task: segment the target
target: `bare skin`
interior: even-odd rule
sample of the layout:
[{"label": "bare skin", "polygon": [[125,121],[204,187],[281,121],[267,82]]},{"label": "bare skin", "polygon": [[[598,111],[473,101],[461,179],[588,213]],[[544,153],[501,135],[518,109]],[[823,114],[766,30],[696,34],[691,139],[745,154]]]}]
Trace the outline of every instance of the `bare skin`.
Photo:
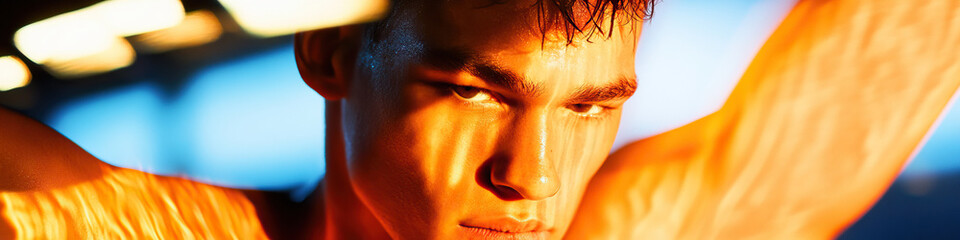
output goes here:
[{"label": "bare skin", "polygon": [[[528,237],[556,239],[562,237],[589,179],[607,156],[619,122],[620,106],[632,94],[634,86],[633,57],[639,26],[631,25],[619,26],[610,38],[597,38],[590,42],[579,40],[568,46],[564,39],[551,35],[546,39],[536,30],[529,2],[522,1],[480,8],[487,1],[453,1],[426,7],[431,14],[401,11],[393,19],[380,42],[362,42],[360,29],[348,27],[300,34],[297,39],[298,64],[305,81],[328,100],[328,109],[341,109],[331,115],[342,119],[344,157],[327,159],[335,175],[327,175],[327,183],[351,183],[352,189],[327,195],[328,215],[367,216],[360,218],[327,217],[328,238],[382,237],[382,232],[370,230],[369,219],[377,220],[385,233],[395,239],[468,239],[486,237]],[[333,202],[355,202],[354,197],[364,204],[346,208]]]},{"label": "bare skin", "polygon": [[[425,17],[412,14],[392,26],[385,41],[375,44],[363,43],[359,27],[348,27],[304,33],[297,36],[298,64],[305,81],[328,100],[327,175],[316,195],[303,204],[285,202],[270,194],[217,189],[172,178],[153,180],[161,190],[193,184],[214,193],[194,200],[237,202],[238,217],[259,220],[231,225],[224,234],[261,222],[266,235],[274,238],[393,239],[511,237],[508,233],[469,228],[474,225],[531,230],[529,236],[563,237],[570,222],[575,220],[567,237],[574,239],[695,238],[830,238],[866,210],[886,187],[960,83],[954,45],[959,34],[922,38],[939,51],[892,52],[882,44],[907,44],[900,38],[855,52],[839,57],[830,54],[846,42],[826,41],[822,33],[908,31],[922,25],[935,29],[958,29],[954,6],[942,3],[917,25],[875,29],[852,27],[837,9],[857,9],[876,14],[880,9],[866,1],[842,0],[826,4],[802,3],[763,50],[722,111],[683,128],[631,144],[606,159],[618,123],[621,98],[584,100],[590,86],[620,86],[631,77],[636,32],[618,32],[610,39],[568,46],[552,41],[540,46],[540,36],[509,21],[524,21],[517,12],[498,8],[471,14],[469,0],[441,7],[452,11]],[[114,173],[128,170],[106,167],[54,131],[26,118],[0,110],[0,143],[0,153],[2,194],[59,189],[110,180]],[[803,31],[806,19],[819,19],[829,24]],[[888,61],[910,61],[918,67],[887,68]],[[14,235],[12,224],[0,224],[0,239]],[[591,182],[583,204],[578,204],[588,181],[603,162],[603,168]],[[218,208],[196,210],[214,217]],[[256,206],[257,214],[248,213],[245,202]],[[882,69],[893,71],[888,75],[870,75]],[[513,75],[513,84],[495,84]],[[913,5],[894,9],[917,12]],[[124,188],[131,192],[145,192],[144,188]],[[463,53],[478,55],[465,62]],[[767,137],[757,131],[778,133]],[[808,77],[791,77],[799,71]],[[890,13],[866,16],[898,16]],[[153,179],[144,174],[137,179]]]},{"label": "bare skin", "polygon": [[[0,148],[0,189],[7,191],[25,191],[57,188],[78,182],[88,181],[97,178],[102,175],[100,167],[103,163],[55,131],[38,122],[5,109],[0,109],[0,127]],[[22,159],[58,159],[55,161],[22,161]]]},{"label": "bare skin", "polygon": [[[70,185],[79,182],[94,180],[103,175],[98,165],[105,165],[58,133],[35,121],[0,107],[0,133],[0,191],[31,191],[58,188]],[[4,219],[0,218],[0,239],[13,239],[15,235],[13,227],[5,223]],[[24,159],[56,159],[49,161],[38,160],[32,161],[24,161]],[[0,207],[5,204],[0,200]]]},{"label": "bare skin", "polygon": [[[305,82],[327,99],[327,174],[315,196],[303,204],[283,202],[268,194],[246,192],[246,199],[234,191],[217,193],[195,201],[235,202],[242,213],[248,201],[257,207],[257,218],[270,238],[380,239],[480,239],[499,238],[560,239],[564,234],[589,180],[607,157],[619,124],[620,108],[635,89],[634,53],[639,32],[639,21],[615,26],[608,38],[578,39],[569,44],[555,31],[543,36],[537,29],[533,1],[517,1],[480,8],[490,2],[485,1],[457,1],[402,9],[390,21],[380,42],[367,41],[361,27],[353,26],[302,33],[296,37],[297,62]],[[115,171],[128,171],[105,167],[106,172],[68,181],[67,188],[122,184]],[[7,194],[17,211],[34,199],[22,194]],[[155,181],[158,189],[181,189],[183,182],[164,178]],[[45,179],[47,173],[40,164],[32,167],[37,174],[29,179]],[[170,222],[194,219],[177,212]],[[423,7],[436,14],[418,14]],[[23,178],[10,180],[16,183],[30,180]],[[64,139],[51,133],[47,138]],[[92,159],[87,164],[103,165]],[[70,216],[87,216],[84,211]],[[131,188],[122,192],[145,191]],[[241,229],[250,223],[235,224]]]},{"label": "bare skin", "polygon": [[[0,235],[0,239],[20,239],[147,238],[183,239],[188,238],[225,238],[233,234],[243,235],[245,239],[265,238],[250,200],[255,201],[266,207],[276,208],[276,194],[249,191],[247,198],[241,190],[221,188],[178,178],[153,175],[134,170],[118,168],[103,163],[52,129],[38,122],[0,107],[0,150]],[[178,222],[190,225],[179,230]]]},{"label": "bare skin", "polygon": [[829,239],[835,237],[868,210],[890,185],[960,85],[960,3],[948,0],[923,2],[841,0],[827,1],[808,0],[800,2],[758,54],[723,108],[717,112],[684,127],[633,143],[614,152],[592,181],[568,238],[573,239]]}]

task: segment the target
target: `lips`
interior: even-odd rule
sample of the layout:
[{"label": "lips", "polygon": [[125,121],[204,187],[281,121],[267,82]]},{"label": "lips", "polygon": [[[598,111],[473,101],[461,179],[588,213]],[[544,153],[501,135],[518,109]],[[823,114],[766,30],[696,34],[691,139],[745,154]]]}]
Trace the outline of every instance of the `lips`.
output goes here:
[{"label": "lips", "polygon": [[512,217],[491,217],[487,218],[476,218],[463,221],[460,225],[461,229],[474,238],[481,239],[513,239],[522,240],[546,239],[550,236],[551,230],[541,221],[534,219],[520,221]]}]

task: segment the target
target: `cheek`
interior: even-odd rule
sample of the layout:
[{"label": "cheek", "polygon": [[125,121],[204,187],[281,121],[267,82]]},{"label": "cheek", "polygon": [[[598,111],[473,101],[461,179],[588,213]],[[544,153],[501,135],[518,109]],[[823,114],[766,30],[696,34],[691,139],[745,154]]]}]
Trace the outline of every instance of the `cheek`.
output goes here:
[{"label": "cheek", "polygon": [[403,97],[395,93],[355,100],[349,104],[344,120],[347,153],[346,166],[350,181],[354,190],[363,203],[380,222],[392,236],[428,236],[431,225],[435,224],[432,220],[437,214],[434,202],[431,198],[424,177],[430,174],[424,171],[418,159],[425,150],[420,144],[426,129],[406,120],[413,109],[404,101],[400,101]]},{"label": "cheek", "polygon": [[362,200],[387,229],[398,236],[428,236],[441,234],[447,230],[440,226],[457,226],[451,223],[462,208],[461,201],[477,194],[479,188],[474,180],[475,172],[483,161],[483,153],[491,150],[498,132],[498,125],[482,114],[463,112],[456,103],[428,95],[436,90],[419,87],[408,90],[401,98],[406,100],[388,101],[384,107],[396,109],[386,116],[366,117],[374,120],[361,121],[356,131],[364,133],[355,136],[350,147],[352,153],[348,163],[351,181]]},{"label": "cheek", "polygon": [[378,124],[367,124],[362,126],[364,134],[358,134],[350,146],[352,152],[347,162],[349,176],[352,186],[363,203],[381,222],[388,232],[395,236],[425,236],[430,233],[424,232],[434,223],[430,221],[437,213],[434,206],[434,202],[429,197],[429,191],[425,184],[423,176],[428,175],[419,166],[412,143],[403,130],[397,129],[397,124],[386,122],[381,122]]},{"label": "cheek", "polygon": [[587,119],[567,117],[558,122],[553,134],[548,141],[551,152],[555,152],[554,159],[558,159],[556,171],[568,181],[563,182],[566,187],[577,188],[583,187],[604,162],[610,151],[615,137],[619,122],[619,113],[615,112],[603,119]]},{"label": "cheek", "polygon": [[358,162],[353,165],[383,165],[388,162],[397,170],[405,170],[404,174],[417,178],[425,188],[433,192],[441,193],[466,181],[473,174],[469,169],[476,169],[482,162],[482,156],[492,150],[498,134],[499,124],[493,112],[467,111],[463,103],[442,94],[440,90],[428,86],[415,85],[406,87],[401,96],[388,108],[396,109],[395,114],[383,118],[384,122],[377,132],[370,135],[367,142],[373,143],[363,148],[370,154],[377,154],[373,158],[379,159],[380,163],[370,162]]},{"label": "cheek", "polygon": [[615,118],[607,120],[568,120],[558,130],[557,136],[551,137],[551,141],[557,154],[554,159],[560,159],[557,163],[557,170],[561,180],[561,189],[557,197],[557,209],[555,220],[557,225],[557,229],[563,231],[573,218],[588,183],[609,155],[617,129],[619,115],[615,113]]}]

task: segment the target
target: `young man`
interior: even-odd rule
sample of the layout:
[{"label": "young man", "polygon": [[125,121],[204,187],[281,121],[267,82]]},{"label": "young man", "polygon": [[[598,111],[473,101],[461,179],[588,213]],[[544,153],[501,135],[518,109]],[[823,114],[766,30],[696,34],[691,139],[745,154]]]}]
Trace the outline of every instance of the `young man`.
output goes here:
[{"label": "young man", "polygon": [[410,0],[393,2],[393,11],[381,22],[297,34],[295,48],[299,70],[307,84],[327,100],[327,173],[315,195],[302,204],[289,203],[268,194],[230,190],[105,166],[51,130],[11,113],[3,113],[4,129],[0,203],[4,204],[5,233],[19,238],[132,237],[189,238],[245,238],[410,239],[557,239],[565,234],[590,178],[608,155],[619,123],[620,107],[635,90],[634,52],[649,1],[448,1]]},{"label": "young man", "polygon": [[619,105],[632,92],[633,50],[639,28],[638,18],[646,2],[608,2],[601,11],[564,11],[567,1],[468,1],[397,1],[390,16],[379,23],[310,32],[297,35],[297,59],[304,80],[328,100],[328,172],[316,195],[300,205],[289,203],[269,194],[231,190],[128,170],[98,166],[99,162],[51,130],[22,117],[0,111],[0,126],[0,203],[3,207],[0,237],[15,236],[28,239],[81,237],[220,238],[437,239],[558,239],[740,239],[829,238],[859,216],[879,197],[960,85],[960,6],[952,0],[935,0],[920,4],[900,1],[818,0],[801,1],[759,54],[722,110],[685,127],[625,146],[604,163],[618,123]]}]

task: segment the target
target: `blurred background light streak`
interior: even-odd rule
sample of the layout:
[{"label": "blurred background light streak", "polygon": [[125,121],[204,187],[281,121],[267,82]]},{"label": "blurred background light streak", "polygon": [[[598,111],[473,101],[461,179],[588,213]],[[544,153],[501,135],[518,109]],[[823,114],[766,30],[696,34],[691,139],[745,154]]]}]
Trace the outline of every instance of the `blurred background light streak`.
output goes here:
[{"label": "blurred background light streak", "polygon": [[141,34],[132,37],[132,42],[136,49],[149,53],[159,53],[181,48],[196,46],[212,42],[218,39],[223,31],[222,26],[215,14],[208,10],[197,10],[186,14],[182,21],[176,25],[171,27]]},{"label": "blurred background light streak", "polygon": [[35,63],[57,69],[57,64],[63,64],[75,61],[104,62],[98,64],[110,69],[128,66],[133,60],[133,50],[126,41],[88,15],[72,12],[43,20],[26,26],[17,31],[14,36],[14,42],[18,49],[29,59]]},{"label": "blurred background light streak", "polygon": [[221,4],[226,8],[244,30],[254,35],[262,37],[271,37],[281,35],[290,34],[301,31],[375,20],[384,15],[389,5],[389,0],[352,0],[348,1],[336,0],[280,0],[272,1],[250,0],[220,0]]},{"label": "blurred background light streak", "polygon": [[31,74],[27,66],[19,58],[12,56],[0,56],[0,91],[6,91],[25,86],[31,81]]},{"label": "blurred background light streak", "polygon": [[97,19],[98,23],[103,25],[112,30],[116,35],[125,37],[171,27],[178,24],[183,18],[185,14],[183,6],[179,0],[107,0],[83,9],[75,11],[74,14],[82,14]]},{"label": "blurred background light streak", "polygon": [[14,42],[17,48],[29,59],[35,63],[42,65],[54,75],[63,78],[76,78],[109,71],[130,65],[135,60],[135,51],[123,37],[157,30],[174,26],[184,18],[184,8],[178,0],[108,0],[84,8],[45,19],[22,27],[14,35]]}]

